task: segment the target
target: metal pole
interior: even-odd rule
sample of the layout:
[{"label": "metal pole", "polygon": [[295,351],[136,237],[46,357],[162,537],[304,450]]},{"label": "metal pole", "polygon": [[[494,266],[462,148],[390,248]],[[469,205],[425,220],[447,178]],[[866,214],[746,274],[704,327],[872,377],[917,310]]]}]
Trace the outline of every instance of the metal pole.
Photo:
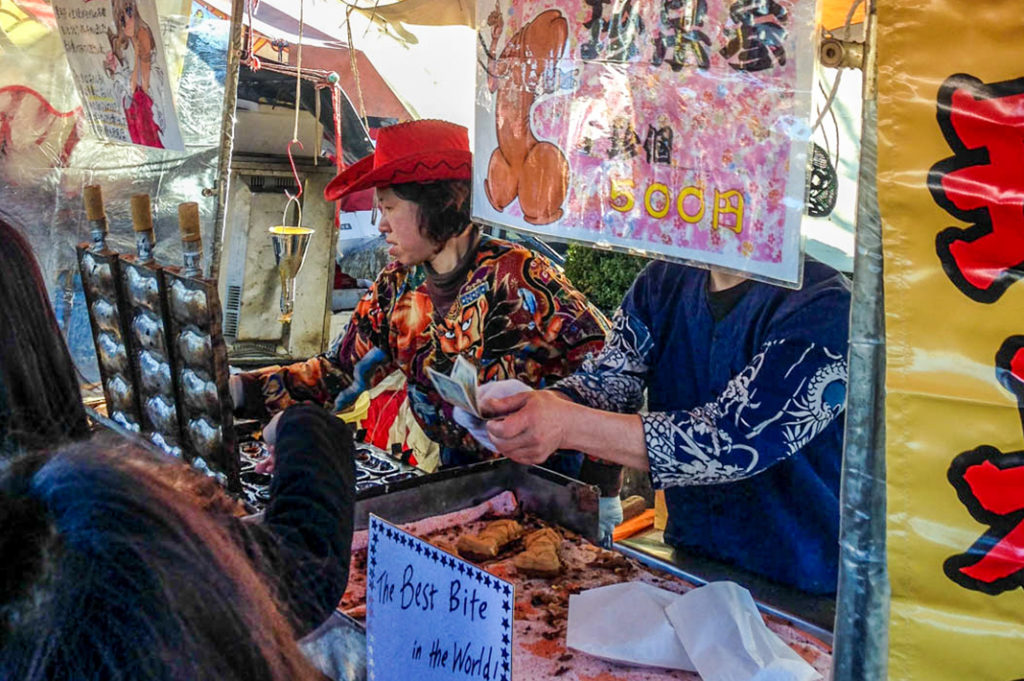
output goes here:
[{"label": "metal pole", "polygon": [[875,0],[868,0],[866,18],[861,151],[858,185],[858,202],[849,355],[849,388],[841,494],[840,560],[833,665],[833,681],[884,681],[887,676],[889,589],[886,558],[885,379],[885,343],[881,223],[877,194],[877,33]]},{"label": "metal pole", "polygon": [[246,0],[232,0],[232,7],[227,62],[221,132],[221,146],[218,160],[217,199],[208,278],[218,281],[222,244],[226,229],[227,214],[226,209],[229,195],[230,167],[233,148],[236,104],[240,65],[243,46],[243,12]]}]

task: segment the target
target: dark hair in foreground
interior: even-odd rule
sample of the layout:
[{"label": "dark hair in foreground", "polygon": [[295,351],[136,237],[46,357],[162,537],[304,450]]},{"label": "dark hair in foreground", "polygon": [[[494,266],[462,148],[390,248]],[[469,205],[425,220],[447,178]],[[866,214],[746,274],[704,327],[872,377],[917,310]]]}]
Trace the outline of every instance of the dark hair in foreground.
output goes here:
[{"label": "dark hair in foreground", "polygon": [[295,642],[291,627],[244,551],[217,521],[159,479],[154,471],[125,461],[136,452],[105,453],[88,441],[50,453],[35,453],[0,463],[0,645],[0,678],[26,681],[108,679],[243,681],[269,681],[322,678],[305,659]]},{"label": "dark hair in foreground", "polygon": [[80,394],[77,374],[51,307],[42,275],[28,242],[15,228],[0,219],[0,450],[48,446],[65,439],[87,435],[88,425]]},{"label": "dark hair in foreground", "polygon": [[399,198],[416,203],[420,212],[420,231],[422,235],[438,246],[442,246],[451,238],[463,232],[470,223],[470,205],[471,184],[464,180],[446,180],[429,183],[412,183],[391,185],[390,187]]}]

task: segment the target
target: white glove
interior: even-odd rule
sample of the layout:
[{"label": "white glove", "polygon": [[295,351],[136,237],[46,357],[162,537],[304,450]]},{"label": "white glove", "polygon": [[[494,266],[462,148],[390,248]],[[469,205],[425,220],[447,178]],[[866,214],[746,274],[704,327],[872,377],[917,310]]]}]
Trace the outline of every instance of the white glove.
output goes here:
[{"label": "white glove", "polygon": [[[262,430],[262,436],[264,443],[270,446],[276,445],[278,426],[281,417],[284,411],[280,411],[274,415]],[[620,509],[620,517],[621,515],[621,507]]]},{"label": "white glove", "polygon": [[613,532],[616,526],[622,523],[623,519],[623,512],[620,498],[617,496],[599,497],[599,526],[600,542],[602,546],[611,547]]},{"label": "white glove", "polygon": [[[517,379],[506,379],[483,384],[477,388],[477,405],[488,399],[502,399],[519,393],[532,391],[534,389]],[[486,421],[459,407],[453,407],[453,417],[456,422],[468,431],[484,448],[496,453],[497,449],[490,439],[486,429]]]}]

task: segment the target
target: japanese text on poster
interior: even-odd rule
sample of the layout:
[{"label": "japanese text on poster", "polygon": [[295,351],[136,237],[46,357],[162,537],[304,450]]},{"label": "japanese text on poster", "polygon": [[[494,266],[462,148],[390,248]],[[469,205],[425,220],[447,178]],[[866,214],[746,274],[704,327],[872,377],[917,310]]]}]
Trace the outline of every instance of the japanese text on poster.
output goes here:
[{"label": "japanese text on poster", "polygon": [[66,55],[86,113],[95,133],[105,139],[163,149],[184,150],[173,102],[154,0],[53,0],[53,7]]},{"label": "japanese text on poster", "polygon": [[479,0],[477,10],[479,38],[473,212],[481,220],[518,229],[726,267],[783,282],[798,282],[801,246],[799,228],[804,202],[814,44],[813,0],[659,0],[653,3],[630,0]]},{"label": "japanese text on poster", "polygon": [[432,679],[481,679],[485,681],[509,681],[511,677],[511,650],[514,589],[512,585],[371,515],[367,572],[367,624],[368,678],[385,680],[403,678]]},{"label": "japanese text on poster", "polygon": [[[1020,112],[1024,110],[1024,77],[989,85],[967,74],[954,74],[941,85],[937,98],[937,120],[955,155],[936,163],[929,172],[928,185],[936,204],[970,227],[945,227],[936,237],[937,254],[949,279],[963,295],[980,303],[995,303],[1024,272],[1024,186],[1019,173],[1024,127]],[[1024,585],[1024,451],[1002,452],[986,444],[959,454],[952,462],[947,476],[972,517],[990,528],[969,549],[944,561],[946,576],[966,588],[995,595]],[[1016,334],[1004,339],[995,355],[993,371],[1001,386],[1013,394],[1024,418],[1024,335]]]},{"label": "japanese text on poster", "polygon": [[[1019,7],[1009,2],[992,4],[983,15],[968,5],[951,5],[925,16],[896,0],[878,3],[879,73],[901,74],[900,79],[878,78],[878,191],[885,255],[887,564],[891,587],[888,676],[891,680],[1020,679],[1024,669],[1024,631],[1019,612],[1024,566],[1024,325],[1018,312],[1024,302],[1024,176],[1019,172],[1024,158],[1024,69],[1018,59]],[[929,39],[937,34],[951,38],[937,43]]]}]

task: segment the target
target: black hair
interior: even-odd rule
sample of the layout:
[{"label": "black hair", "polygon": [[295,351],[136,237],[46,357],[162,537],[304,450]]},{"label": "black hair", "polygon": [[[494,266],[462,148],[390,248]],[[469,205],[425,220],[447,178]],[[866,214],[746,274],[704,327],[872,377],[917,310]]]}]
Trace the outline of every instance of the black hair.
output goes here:
[{"label": "black hair", "polygon": [[51,307],[42,275],[28,242],[14,227],[0,219],[0,453],[15,449],[51,446],[62,440],[81,437],[88,433],[88,424],[80,393],[77,373]]},{"label": "black hair", "polygon": [[52,452],[34,452],[0,464],[0,678],[27,681],[90,679],[165,681],[184,679],[204,681],[278,681],[322,678],[298,649],[291,626],[251,561],[226,528],[143,466],[126,464],[128,456],[145,456],[136,450],[108,452],[90,440]]},{"label": "black hair", "polygon": [[429,183],[408,183],[389,186],[399,198],[418,204],[420,219],[420,233],[438,247],[442,246],[451,238],[463,232],[470,223],[470,204],[471,186],[469,181],[461,180],[448,180]]}]

